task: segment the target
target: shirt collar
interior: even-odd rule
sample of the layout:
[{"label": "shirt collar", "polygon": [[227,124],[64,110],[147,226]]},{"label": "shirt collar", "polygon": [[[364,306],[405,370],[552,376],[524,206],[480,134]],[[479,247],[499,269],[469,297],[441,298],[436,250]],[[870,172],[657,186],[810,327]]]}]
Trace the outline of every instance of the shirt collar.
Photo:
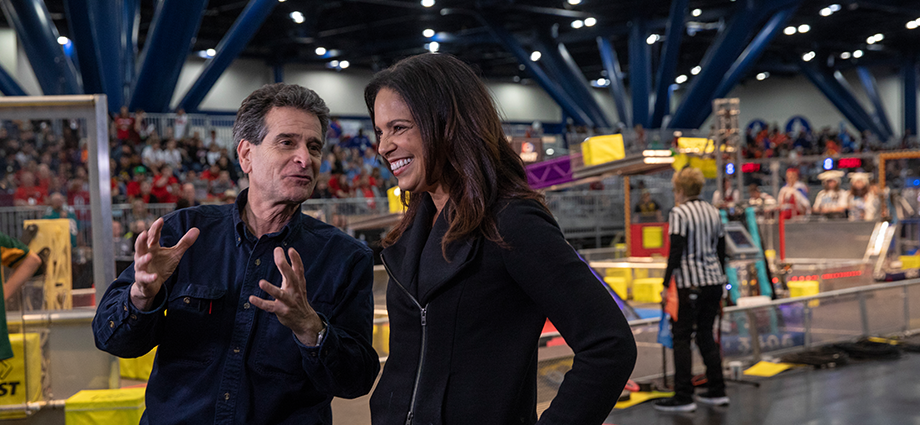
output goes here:
[{"label": "shirt collar", "polygon": [[[252,242],[257,242],[258,238],[249,232],[245,223],[242,219],[241,213],[244,209],[248,201],[248,188],[240,192],[235,202],[235,207],[232,212],[232,216],[234,227],[237,233],[236,243],[238,247],[244,238]],[[278,232],[266,235],[273,238],[278,237],[287,242],[295,232],[294,231],[304,220],[302,212],[298,211],[284,227]]]}]

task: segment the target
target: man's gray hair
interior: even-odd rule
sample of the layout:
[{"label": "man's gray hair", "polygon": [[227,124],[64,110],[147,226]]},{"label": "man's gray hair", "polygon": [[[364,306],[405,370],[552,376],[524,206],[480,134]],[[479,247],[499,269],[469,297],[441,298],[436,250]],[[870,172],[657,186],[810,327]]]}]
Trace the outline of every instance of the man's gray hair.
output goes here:
[{"label": "man's gray hair", "polygon": [[238,111],[233,129],[233,136],[234,144],[238,144],[244,139],[255,145],[260,145],[268,131],[265,122],[265,117],[270,110],[275,107],[293,107],[316,116],[320,123],[323,143],[325,142],[330,112],[324,101],[313,91],[304,87],[294,84],[275,83],[266,85],[251,93],[242,103]]}]

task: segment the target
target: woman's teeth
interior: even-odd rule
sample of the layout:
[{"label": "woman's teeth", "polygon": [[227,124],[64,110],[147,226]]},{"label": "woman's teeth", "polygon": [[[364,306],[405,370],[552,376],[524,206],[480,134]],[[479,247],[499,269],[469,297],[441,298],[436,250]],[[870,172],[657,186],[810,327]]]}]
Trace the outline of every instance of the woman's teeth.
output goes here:
[{"label": "woman's teeth", "polygon": [[407,165],[412,162],[412,158],[404,158],[406,159],[395,160],[397,161],[391,163],[390,165],[391,171],[395,171]]}]

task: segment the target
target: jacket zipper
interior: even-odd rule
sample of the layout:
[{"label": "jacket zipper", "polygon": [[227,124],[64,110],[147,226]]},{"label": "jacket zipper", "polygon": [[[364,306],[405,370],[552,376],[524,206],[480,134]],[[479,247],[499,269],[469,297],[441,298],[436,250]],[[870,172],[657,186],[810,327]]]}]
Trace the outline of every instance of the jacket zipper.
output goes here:
[{"label": "jacket zipper", "polygon": [[388,274],[398,286],[420,310],[422,338],[420,349],[419,360],[409,410],[406,421],[406,425],[411,425],[413,421],[420,379],[424,363],[427,344],[427,304],[423,307],[395,277],[391,272],[382,254],[381,259]]}]

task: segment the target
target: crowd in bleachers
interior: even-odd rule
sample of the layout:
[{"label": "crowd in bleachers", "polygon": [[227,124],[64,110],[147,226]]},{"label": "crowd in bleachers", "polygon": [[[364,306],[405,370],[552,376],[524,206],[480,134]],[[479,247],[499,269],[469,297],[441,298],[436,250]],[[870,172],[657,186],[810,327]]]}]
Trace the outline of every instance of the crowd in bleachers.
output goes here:
[{"label": "crowd in bleachers", "polygon": [[917,148],[917,139],[908,133],[897,141],[885,141],[881,140],[869,131],[854,135],[849,130],[842,128],[836,131],[830,127],[825,127],[817,131],[811,131],[804,129],[787,133],[780,130],[778,124],[761,128],[748,128],[746,132],[745,145],[743,149],[743,156],[749,159],[772,158],[784,158],[815,155],[832,156],[842,154],[873,152],[896,149],[910,149]]},{"label": "crowd in bleachers", "polygon": [[[209,202],[225,202],[235,199],[237,193],[249,185],[237,162],[233,143],[219,138],[213,129],[203,138],[198,131],[190,131],[184,111],[178,111],[172,125],[161,136],[140,109],[132,115],[124,106],[121,111],[112,117],[110,132],[110,173],[113,204],[129,204],[138,199],[147,204],[160,203],[176,203],[180,207]],[[0,206],[32,206],[49,205],[51,193],[60,193],[71,206],[88,205],[88,150],[86,138],[81,138],[77,122],[65,122],[62,128],[56,130],[52,121],[3,121],[0,125]],[[327,152],[323,157],[314,198],[331,198],[380,197],[396,183],[389,170],[378,161],[374,144],[360,129],[356,134],[345,134],[337,120],[333,119],[330,124]]]}]

